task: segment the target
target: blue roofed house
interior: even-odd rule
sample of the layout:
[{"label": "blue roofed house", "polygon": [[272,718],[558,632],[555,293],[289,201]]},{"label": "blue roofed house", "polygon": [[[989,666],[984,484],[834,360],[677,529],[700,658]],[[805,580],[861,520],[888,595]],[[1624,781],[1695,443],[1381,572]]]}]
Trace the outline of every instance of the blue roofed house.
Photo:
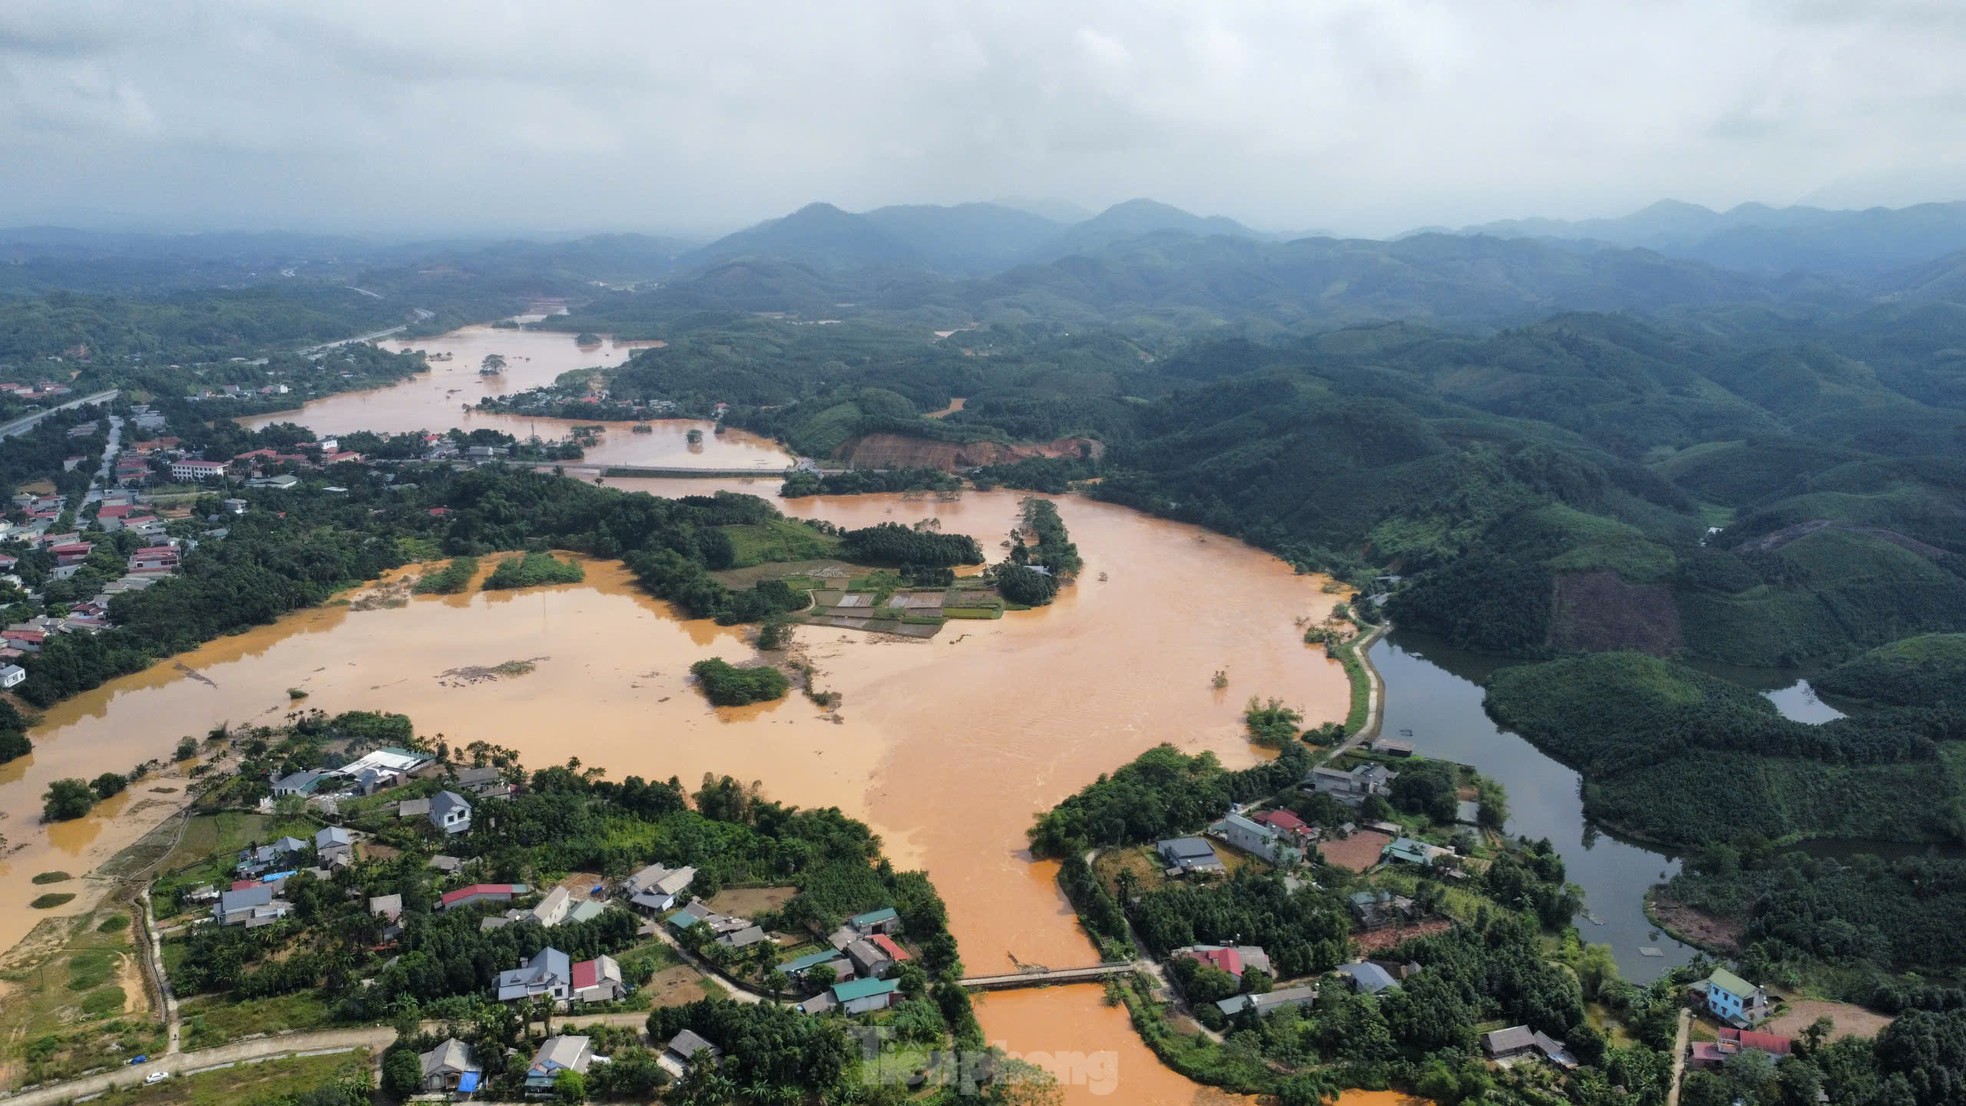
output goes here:
[{"label": "blue roofed house", "polygon": [[830,948],[781,963],[778,967],[788,978],[801,979],[810,971],[823,966],[830,968],[834,973],[834,982],[852,978],[856,975],[852,961],[841,953]]},{"label": "blue roofed house", "polygon": [[[453,1037],[445,1040],[435,1048],[419,1055],[422,1077],[422,1090],[435,1093],[475,1090],[479,1071],[470,1044]],[[470,1076],[470,1089],[463,1085]]]},{"label": "blue roofed house", "polygon": [[318,862],[325,866],[354,861],[355,837],[350,830],[339,826],[322,828],[314,835],[314,845]]},{"label": "blue roofed house", "polygon": [[287,901],[276,897],[274,885],[262,883],[258,885],[222,892],[212,909],[213,919],[220,925],[241,925],[251,929],[270,924],[286,916],[293,909]]},{"label": "blue roofed house", "polygon": [[1260,1017],[1283,1007],[1307,1005],[1316,1000],[1318,993],[1317,987],[1306,985],[1278,989],[1260,994],[1239,994],[1217,1002],[1216,1006],[1228,1018],[1247,1011],[1253,1011]]},{"label": "blue roofed house", "polygon": [[688,866],[672,869],[660,864],[652,864],[632,874],[620,887],[635,907],[655,912],[669,910],[694,880],[697,870]]},{"label": "blue roofed house", "polygon": [[572,979],[572,966],[568,954],[549,946],[515,969],[499,973],[496,983],[497,1001],[505,1002],[544,996],[559,1000],[567,1000]]},{"label": "blue roofed house", "polygon": [[1706,1000],[1709,1009],[1717,1018],[1737,1026],[1752,1026],[1769,1016],[1769,1001],[1765,989],[1751,984],[1724,968],[1716,968],[1705,982]]},{"label": "blue roofed house", "polygon": [[284,836],[271,843],[242,850],[237,867],[240,874],[255,875],[282,866],[304,853],[309,846],[307,842],[291,836]]},{"label": "blue roofed house", "polygon": [[1212,825],[1208,832],[1231,846],[1261,858],[1275,865],[1286,866],[1303,860],[1303,851],[1292,839],[1277,829],[1239,814],[1230,814]]},{"label": "blue roofed house", "polygon": [[1347,771],[1325,766],[1315,766],[1303,782],[1303,789],[1329,795],[1338,800],[1354,806],[1362,804],[1365,799],[1373,795],[1384,796],[1390,794],[1390,784],[1399,774],[1381,764],[1366,761]]},{"label": "blue roofed house", "polygon": [[1348,979],[1357,992],[1367,994],[1377,994],[1383,991],[1398,988],[1400,983],[1383,967],[1369,960],[1339,965],[1334,971]]},{"label": "blue roofed house", "polygon": [[428,817],[433,826],[446,835],[465,833],[470,828],[472,809],[468,801],[453,791],[444,790],[431,798]]},{"label": "blue roofed house", "polygon": [[563,1069],[585,1074],[593,1060],[590,1037],[561,1035],[549,1038],[543,1042],[527,1070],[525,1081],[525,1093],[530,1096],[551,1094],[559,1074]]},{"label": "blue roofed house", "polygon": [[297,795],[304,796],[313,794],[323,780],[333,777],[336,773],[321,769],[305,769],[277,779],[271,785],[271,792],[275,798]]},{"label": "blue roofed house", "polygon": [[1219,873],[1225,871],[1225,867],[1209,842],[1202,838],[1190,836],[1163,840],[1157,843],[1156,850],[1170,875],[1182,875],[1199,872]]}]

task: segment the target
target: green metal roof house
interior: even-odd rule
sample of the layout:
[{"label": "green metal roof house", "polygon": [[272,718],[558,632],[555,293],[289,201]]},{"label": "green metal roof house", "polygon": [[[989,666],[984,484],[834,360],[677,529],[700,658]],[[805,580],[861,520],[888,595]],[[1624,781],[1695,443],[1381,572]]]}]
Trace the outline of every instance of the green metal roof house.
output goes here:
[{"label": "green metal roof house", "polygon": [[1432,861],[1431,850],[1421,843],[1405,837],[1400,837],[1387,844],[1382,851],[1382,859],[1389,862],[1394,861],[1414,864],[1424,867],[1430,866]]},{"label": "green metal roof house", "polygon": [[854,916],[848,920],[848,925],[863,934],[874,933],[891,933],[900,927],[897,910],[892,907],[886,907]]},{"label": "green metal roof house", "polygon": [[870,979],[860,979],[834,985],[831,990],[835,1000],[846,1013],[854,1014],[882,1010],[891,1005],[900,985],[894,980]]}]

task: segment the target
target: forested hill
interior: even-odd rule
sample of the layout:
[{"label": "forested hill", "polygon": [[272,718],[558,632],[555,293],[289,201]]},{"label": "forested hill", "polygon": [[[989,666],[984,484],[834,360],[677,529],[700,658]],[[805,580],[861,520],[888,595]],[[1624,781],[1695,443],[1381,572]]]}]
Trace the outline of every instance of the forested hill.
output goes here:
[{"label": "forested hill", "polygon": [[[1966,385],[1951,320],[1966,307],[1928,304],[1914,326],[1895,303],[1842,313],[1710,311],[1680,323],[1621,314],[1571,313],[1488,333],[1453,332],[1409,321],[1288,335],[1146,339],[1109,330],[994,324],[935,339],[924,327],[862,317],[823,327],[730,313],[698,313],[659,328],[669,346],[642,352],[610,377],[613,397],[632,402],[667,400],[699,412],[727,402],[731,422],[781,437],[803,454],[844,458],[914,440],[924,463],[991,466],[985,476],[1061,491],[1068,479],[1102,476],[1093,494],[1246,538],[1305,566],[1335,570],[1364,583],[1387,572],[1409,580],[1392,602],[1399,618],[1477,648],[1508,653],[1629,648],[1767,665],[1836,658],[1913,633],[1966,629],[1966,457],[1961,457]],[[1003,466],[1032,451],[1055,458]],[[929,419],[960,395],[964,409]]]}]

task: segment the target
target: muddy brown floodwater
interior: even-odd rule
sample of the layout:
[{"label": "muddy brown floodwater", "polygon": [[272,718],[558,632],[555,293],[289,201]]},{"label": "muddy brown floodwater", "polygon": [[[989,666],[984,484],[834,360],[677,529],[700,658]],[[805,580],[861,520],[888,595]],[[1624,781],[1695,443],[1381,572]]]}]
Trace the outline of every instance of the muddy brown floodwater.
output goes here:
[{"label": "muddy brown floodwater", "polygon": [[[518,437],[566,438],[573,426],[596,421],[541,418],[469,410],[481,399],[552,384],[564,372],[620,365],[637,348],[656,343],[604,341],[596,346],[578,346],[572,334],[473,326],[438,337],[377,343],[392,352],[418,348],[432,355],[449,354],[449,360],[430,360],[430,371],[388,387],[335,395],[312,401],[299,410],[241,419],[242,426],[256,428],[277,422],[295,422],[327,435],[363,430],[390,433],[456,428],[497,430]],[[717,435],[714,422],[666,418],[650,422],[646,433],[634,433],[631,422],[611,422],[601,442],[587,450],[582,465],[618,465],[782,472],[793,460],[771,440],[733,429]],[[496,377],[478,375],[485,356],[504,356],[508,367]],[[701,430],[702,442],[690,443],[686,438],[690,430]]]},{"label": "muddy brown floodwater", "polygon": [[[754,655],[741,631],[678,618],[666,605],[636,593],[619,565],[593,562],[584,585],[413,600],[399,609],[315,609],[179,657],[216,687],[189,678],[166,663],[55,707],[36,731],[33,757],[0,770],[0,827],[23,850],[0,866],[0,947],[16,942],[31,924],[25,873],[86,862],[74,840],[125,841],[153,822],[102,811],[51,836],[35,823],[40,789],[59,775],[90,775],[168,753],[178,737],[219,724],[273,721],[292,709],[287,688],[307,690],[307,708],[396,710],[413,716],[421,734],[514,746],[535,766],[576,756],[618,778],[631,774],[696,782],[705,771],[759,780],[772,798],[808,806],[835,805],[875,826],[898,864],[925,866],[950,905],[952,926],[971,972],[1006,971],[1015,961],[1067,967],[1095,960],[1047,866],[1029,862],[1023,834],[1037,813],[1159,741],[1247,766],[1259,757],[1241,732],[1240,706],[1250,695],[1278,696],[1303,709],[1309,725],[1342,717],[1349,697],[1342,669],[1302,643],[1295,619],[1323,616],[1335,598],[1276,559],[1220,536],[1084,499],[1063,498],[1060,510],[1087,562],[1079,584],[1045,609],[948,627],[932,642],[879,641],[848,631],[801,628],[797,635],[820,669],[819,684],[844,694],[838,725],[800,698],[726,712],[710,708],[686,681],[689,664],[708,655],[746,662]],[[1061,1073],[1071,1102],[1187,1103],[1222,1099],[1161,1066],[1095,986],[985,995],[976,1005],[988,1037]],[[851,526],[939,517],[945,531],[974,534],[995,557],[1019,513],[1017,493],[968,493],[954,503],[883,495],[784,502],[787,513]],[[777,481],[607,480],[608,485],[672,495],[729,488],[771,496]],[[442,672],[541,657],[530,675],[445,687]],[[1227,690],[1210,686],[1216,669],[1227,670]]]}]

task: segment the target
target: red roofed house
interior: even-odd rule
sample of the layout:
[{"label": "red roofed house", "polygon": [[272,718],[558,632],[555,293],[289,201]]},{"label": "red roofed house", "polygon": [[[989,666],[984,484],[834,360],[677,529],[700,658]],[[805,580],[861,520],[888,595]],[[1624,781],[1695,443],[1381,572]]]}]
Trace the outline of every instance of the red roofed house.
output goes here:
[{"label": "red roofed house", "polygon": [[1785,1056],[1791,1054],[1793,1046],[1791,1039],[1777,1034],[1750,1030],[1740,1030],[1729,1027],[1723,1027],[1718,1030],[1719,1041],[1723,1046],[1732,1044],[1744,1049],[1752,1049],[1778,1056]]},{"label": "red roofed house", "polygon": [[125,518],[139,509],[133,504],[105,504],[99,508],[97,517],[100,520]]},{"label": "red roofed house", "polygon": [[625,978],[618,963],[609,956],[601,956],[594,959],[572,964],[570,997],[575,1001],[588,1002],[610,1001],[622,996],[626,991]]},{"label": "red roofed house", "polygon": [[1242,958],[1238,950],[1230,947],[1196,947],[1185,950],[1180,950],[1178,954],[1216,968],[1238,978],[1243,974]]},{"label": "red roofed house", "polygon": [[444,894],[440,900],[440,909],[447,911],[462,907],[487,903],[508,902],[516,896],[526,894],[529,888],[523,884],[494,884],[482,883],[468,886]]},{"label": "red roofed house", "polygon": [[1790,1055],[1793,1045],[1791,1039],[1776,1034],[1723,1027],[1718,1031],[1719,1039],[1714,1042],[1693,1042],[1687,1062],[1695,1067],[1718,1067],[1728,1059],[1746,1050],[1760,1051],[1777,1057]]},{"label": "red roofed house", "polygon": [[1314,840],[1319,836],[1318,832],[1301,818],[1289,810],[1272,809],[1251,816],[1253,821],[1303,840]]},{"label": "red roofed house", "polygon": [[875,933],[866,938],[870,942],[876,946],[892,960],[897,963],[908,961],[912,959],[911,955],[888,935],[883,933]]},{"label": "red roofed house", "polygon": [[38,652],[46,638],[45,631],[24,629],[18,630],[11,630],[0,631],[0,639],[12,647],[31,652]]}]

